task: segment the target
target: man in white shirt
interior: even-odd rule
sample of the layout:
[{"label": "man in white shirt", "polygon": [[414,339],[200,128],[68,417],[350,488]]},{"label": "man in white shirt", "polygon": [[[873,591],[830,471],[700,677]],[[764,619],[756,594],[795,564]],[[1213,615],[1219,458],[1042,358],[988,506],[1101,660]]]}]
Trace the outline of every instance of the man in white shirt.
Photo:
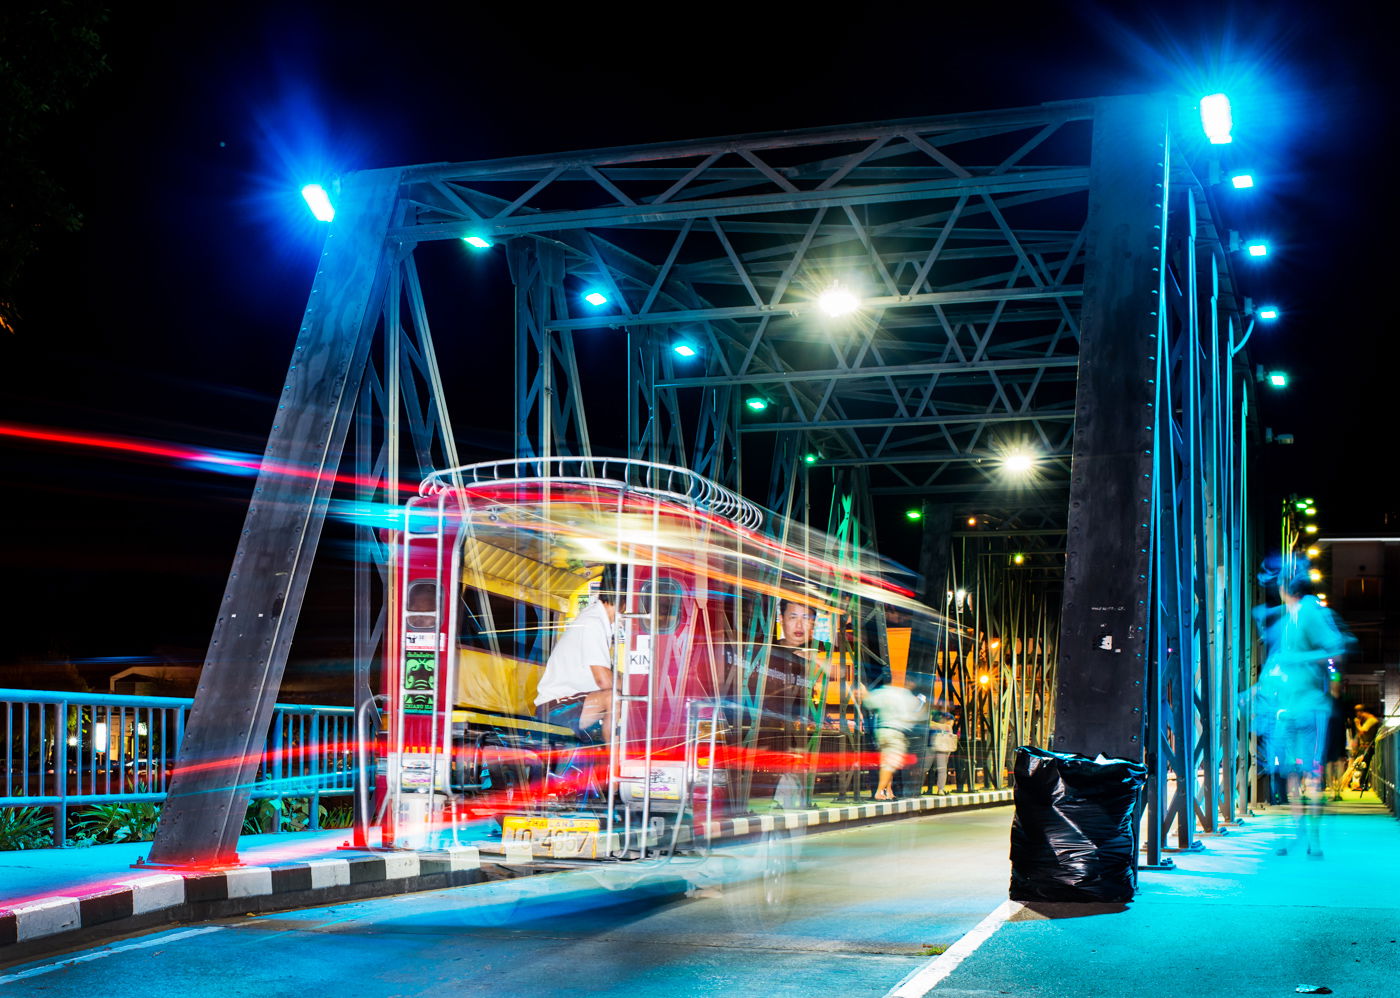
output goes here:
[{"label": "man in white shirt", "polygon": [[616,575],[606,569],[598,598],[568,623],[549,657],[537,689],[535,703],[541,717],[549,722],[570,727],[584,740],[605,742],[608,738],[606,720],[610,715],[613,695],[614,669],[613,637],[617,610]]},{"label": "man in white shirt", "polygon": [[876,712],[878,717],[875,732],[880,755],[879,779],[875,796],[876,800],[895,800],[892,785],[894,773],[905,766],[908,749],[908,733],[925,720],[927,711],[925,702],[902,686],[889,684],[864,694],[861,700],[864,710]]}]

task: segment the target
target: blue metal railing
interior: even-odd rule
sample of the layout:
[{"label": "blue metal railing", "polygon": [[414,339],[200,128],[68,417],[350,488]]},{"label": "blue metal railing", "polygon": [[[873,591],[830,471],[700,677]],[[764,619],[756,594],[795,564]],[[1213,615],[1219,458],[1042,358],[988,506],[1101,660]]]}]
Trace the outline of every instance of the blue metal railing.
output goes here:
[{"label": "blue metal railing", "polygon": [[1400,727],[1386,727],[1381,730],[1376,740],[1370,765],[1370,786],[1396,817],[1400,819],[1400,799],[1397,795],[1396,781],[1400,771]]},{"label": "blue metal railing", "polygon": [[[192,699],[41,691],[0,688],[0,730],[3,734],[4,770],[0,793],[0,807],[45,807],[54,809],[54,843],[61,846],[66,839],[68,807],[103,803],[165,800]],[[320,796],[350,795],[354,790],[354,712],[352,708],[277,704],[252,793],[252,798],[311,798],[310,825],[316,828]]]}]

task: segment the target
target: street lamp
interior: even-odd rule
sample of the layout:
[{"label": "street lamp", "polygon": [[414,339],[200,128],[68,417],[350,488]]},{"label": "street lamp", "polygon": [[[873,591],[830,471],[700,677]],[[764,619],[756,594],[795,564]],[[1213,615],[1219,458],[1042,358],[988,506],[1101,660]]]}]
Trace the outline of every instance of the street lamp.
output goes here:
[{"label": "street lamp", "polygon": [[857,310],[860,305],[860,300],[855,294],[838,283],[828,288],[819,295],[817,301],[818,306],[827,316],[835,318],[849,314]]},{"label": "street lamp", "polygon": [[1211,144],[1229,144],[1232,140],[1233,117],[1229,98],[1223,93],[1216,93],[1201,97],[1199,107],[1203,128]]},{"label": "street lamp", "polygon": [[1017,452],[1009,455],[1003,460],[1003,466],[1007,472],[1018,475],[1023,475],[1031,471],[1035,463],[1035,459],[1032,454],[1025,452]]},{"label": "street lamp", "polygon": [[321,184],[308,184],[301,189],[301,193],[313,215],[318,221],[329,222],[333,220],[335,211],[328,194]]}]

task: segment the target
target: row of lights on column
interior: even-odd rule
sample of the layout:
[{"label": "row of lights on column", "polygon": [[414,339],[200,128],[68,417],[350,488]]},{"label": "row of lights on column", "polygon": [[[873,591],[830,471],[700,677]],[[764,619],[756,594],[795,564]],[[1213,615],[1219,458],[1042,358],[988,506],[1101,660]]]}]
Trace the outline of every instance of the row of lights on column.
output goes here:
[{"label": "row of lights on column", "polygon": [[[1198,105],[1203,129],[1211,145],[1224,145],[1233,143],[1234,123],[1231,102],[1225,93],[1216,93],[1202,97]],[[1233,251],[1242,248],[1248,257],[1258,260],[1267,257],[1270,251],[1269,243],[1261,237],[1243,241],[1231,232],[1230,247]],[[1252,172],[1245,170],[1236,170],[1229,174],[1231,185],[1238,190],[1252,189],[1256,187],[1256,178]],[[1276,304],[1266,304],[1253,309],[1253,314],[1257,319],[1270,322],[1279,319],[1281,311]],[[1275,387],[1285,387],[1286,375],[1280,384],[1271,375],[1270,384]]]}]

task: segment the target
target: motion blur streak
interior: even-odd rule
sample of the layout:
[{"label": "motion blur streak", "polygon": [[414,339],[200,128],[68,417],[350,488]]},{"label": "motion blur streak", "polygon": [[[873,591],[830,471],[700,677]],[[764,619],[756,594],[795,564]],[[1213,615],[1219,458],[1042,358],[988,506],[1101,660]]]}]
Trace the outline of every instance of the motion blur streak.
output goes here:
[{"label": "motion blur streak", "polygon": [[[290,477],[311,478],[326,478],[341,484],[377,486],[380,482],[369,477],[323,472],[311,467],[282,464],[264,464],[257,455],[227,451],[214,451],[179,445],[114,436],[53,430],[10,423],[0,423],[0,435],[24,440],[98,449],[192,463],[208,469],[243,475],[265,471]],[[417,490],[417,482],[401,484],[401,491]]]}]

